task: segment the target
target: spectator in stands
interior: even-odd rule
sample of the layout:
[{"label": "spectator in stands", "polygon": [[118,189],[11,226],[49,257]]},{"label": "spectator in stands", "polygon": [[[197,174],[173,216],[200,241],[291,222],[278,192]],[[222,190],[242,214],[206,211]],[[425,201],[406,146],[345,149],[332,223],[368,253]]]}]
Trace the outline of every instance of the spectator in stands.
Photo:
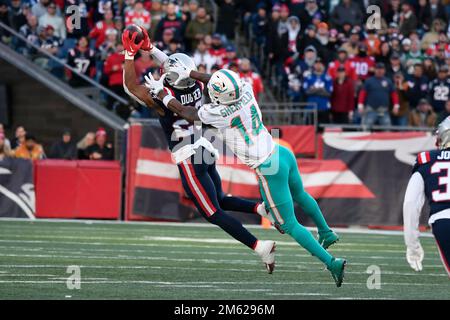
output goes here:
[{"label": "spectator in stands", "polygon": [[11,149],[11,144],[9,140],[6,136],[4,128],[4,126],[1,122],[0,124],[0,134],[3,134],[4,138],[4,142],[6,146],[10,149]]},{"label": "spectator in stands", "polygon": [[130,24],[135,24],[141,26],[147,30],[149,30],[151,25],[151,17],[149,12],[144,8],[143,1],[139,0],[137,0],[134,4],[133,9],[129,10],[125,13],[125,26],[132,25]]},{"label": "spectator in stands", "polygon": [[252,19],[251,20],[251,27],[253,32],[253,36],[255,40],[256,44],[260,46],[265,44],[269,26],[269,23],[267,15],[267,11],[264,3],[260,2],[258,5],[257,14],[253,15]]},{"label": "spectator in stands", "polygon": [[264,89],[263,83],[261,77],[256,73],[252,71],[251,67],[251,63],[249,59],[245,58],[243,59],[242,59],[239,66],[240,72],[240,76],[242,80],[252,85],[255,98],[258,100],[261,94],[263,93]]},{"label": "spectator in stands", "polygon": [[394,75],[393,79],[396,90],[399,100],[399,109],[396,114],[392,113],[391,115],[392,125],[397,126],[407,126],[408,122],[410,109],[410,105],[408,95],[408,91],[409,89],[408,84],[405,80],[404,74],[402,72],[398,72]]},{"label": "spectator in stands", "polygon": [[315,21],[326,21],[326,13],[322,10],[319,7],[316,0],[306,0],[305,2],[304,9],[300,11],[299,16],[298,16],[303,26],[308,26],[315,23],[313,22]]},{"label": "spectator in stands", "polygon": [[395,74],[399,73],[400,72],[404,74],[402,75],[406,75],[406,72],[401,63],[400,57],[398,53],[394,52],[391,56],[389,61],[390,61],[388,69],[386,73],[386,76],[392,80]]},{"label": "spectator in stands", "polygon": [[222,41],[222,37],[217,33],[215,33],[214,35],[213,33],[211,47],[208,52],[216,59],[216,63],[220,65],[222,65],[226,53],[226,49]]},{"label": "spectator in stands", "polygon": [[216,32],[227,37],[228,40],[234,40],[235,36],[235,31],[236,23],[238,15],[237,7],[234,0],[215,0],[219,8],[217,26]]},{"label": "spectator in stands", "polygon": [[54,28],[56,36],[63,40],[66,38],[66,27],[64,21],[64,20],[61,16],[57,15],[56,4],[52,1],[47,7],[47,12],[39,18],[39,26],[41,26],[45,27],[49,25],[50,25]]},{"label": "spectator in stands", "polygon": [[204,65],[207,73],[211,73],[211,69],[213,65],[217,64],[217,59],[210,54],[208,49],[204,40],[202,40],[198,43],[196,51],[194,53],[193,58],[197,66],[200,65]]},{"label": "spectator in stands", "polygon": [[438,42],[439,40],[439,34],[445,30],[445,23],[443,20],[439,19],[435,19],[432,24],[431,30],[425,33],[422,39],[421,46],[422,50],[426,51],[427,50],[434,44]]},{"label": "spectator in stands", "polygon": [[358,54],[351,59],[351,63],[355,70],[356,77],[358,81],[358,84],[360,84],[368,78],[374,72],[375,66],[375,61],[374,57],[368,54],[367,50],[367,46],[365,43],[361,43],[358,50]]},{"label": "spectator in stands", "polygon": [[174,3],[168,3],[166,10],[166,16],[160,20],[156,28],[155,35],[155,41],[162,41],[162,36],[165,30],[170,29],[174,32],[174,38],[179,41],[181,40],[183,36],[185,31],[185,27],[184,23],[181,18],[177,17],[176,6]]},{"label": "spectator in stands", "polygon": [[32,10],[32,14],[38,18],[38,19],[45,14],[46,14],[47,10],[47,6],[49,5],[50,1],[51,0],[37,0],[30,10]]},{"label": "spectator in stands", "polygon": [[169,53],[170,55],[170,49],[169,51],[170,44],[174,39],[174,31],[171,29],[165,29],[162,36],[162,41],[157,42],[157,47],[162,51],[168,55]]},{"label": "spectator in stands", "polygon": [[95,143],[95,133],[93,132],[88,132],[83,138],[83,139],[78,142],[77,147],[77,154],[78,154],[77,158],[81,160],[87,160],[89,159],[89,155],[87,151],[89,147],[94,145]]},{"label": "spectator in stands", "polygon": [[337,78],[338,74],[338,70],[340,66],[343,66],[348,77],[355,81],[357,78],[357,74],[353,62],[348,59],[348,55],[347,51],[343,48],[341,47],[338,51],[338,58],[334,61],[329,64],[328,71],[329,76],[334,80]]},{"label": "spectator in stands", "polygon": [[[0,22],[10,27],[9,10],[8,5],[6,0],[0,0]],[[9,43],[10,39],[10,36],[8,32],[2,29],[0,29],[0,40],[5,43]]]},{"label": "spectator in stands", "polygon": [[107,142],[107,133],[103,128],[99,128],[95,135],[95,144],[90,146],[86,148],[86,152],[91,160],[114,160],[114,152],[111,144]]},{"label": "spectator in stands", "polygon": [[337,27],[341,26],[346,22],[347,22],[354,26],[357,25],[361,25],[363,19],[363,15],[360,8],[357,4],[350,0],[342,0],[334,9],[331,16],[331,22]]},{"label": "spectator in stands", "polygon": [[49,158],[57,159],[72,160],[77,159],[77,149],[75,144],[72,140],[72,136],[70,130],[67,129],[62,132],[62,139],[57,141],[52,144],[49,155]]},{"label": "spectator in stands", "polygon": [[[443,21],[448,21],[448,16],[447,11],[442,2],[443,1],[435,0],[430,0],[426,4],[422,11],[419,12],[422,13],[418,16],[420,17],[419,21],[421,22],[427,27],[426,30],[430,27],[432,21],[439,19]],[[448,1],[447,4],[448,6]]]},{"label": "spectator in stands", "polygon": [[150,14],[152,22],[149,34],[149,35],[153,40],[155,37],[155,33],[156,27],[164,16],[165,12],[162,7],[162,0],[153,0],[151,3],[151,7]]},{"label": "spectator in stands", "polygon": [[318,56],[322,55],[321,54],[321,50],[320,52],[321,45],[318,39],[316,38],[317,34],[317,29],[315,25],[308,25],[306,29],[305,33],[301,39],[300,38],[300,43],[297,49],[299,49],[299,52],[304,52],[307,47],[314,47]]},{"label": "spectator in stands", "polygon": [[8,144],[7,145],[7,140],[4,134],[5,133],[0,132],[0,161],[4,160],[4,159],[12,156],[12,153],[10,148]]},{"label": "spectator in stands", "polygon": [[437,70],[433,57],[427,56],[425,56],[423,63],[424,70],[424,74],[428,79],[432,80],[436,78],[438,73]]},{"label": "spectator in stands", "polygon": [[32,135],[28,133],[25,135],[24,142],[19,147],[14,150],[14,156],[17,158],[22,158],[26,159],[35,160],[43,159],[46,157],[43,149],[42,145],[38,144],[36,138]]},{"label": "spectator in stands", "polygon": [[391,121],[389,113],[391,102],[392,100],[393,108],[393,114],[397,115],[400,107],[397,94],[394,86],[391,80],[385,76],[385,66],[378,62],[375,69],[375,75],[366,80],[359,94],[358,103],[358,110],[362,118],[362,125],[372,126],[377,123],[383,126],[391,126]]},{"label": "spectator in stands", "polygon": [[21,0],[11,0],[10,3],[9,13],[10,17],[11,26],[17,31],[24,25],[27,23],[27,16],[31,11],[28,3],[24,3],[23,4]]},{"label": "spectator in stands", "polygon": [[[38,21],[35,15],[27,15],[27,23],[20,28],[19,33],[24,37],[31,43],[39,47]],[[28,55],[35,54],[36,50],[26,44],[25,42],[18,40],[17,49],[21,54]]]},{"label": "spectator in stands", "polygon": [[345,42],[342,46],[347,52],[350,58],[352,58],[357,55],[359,51],[360,37],[360,33],[358,29],[354,27],[351,31],[350,37],[348,41]]},{"label": "spectator in stands", "polygon": [[[61,41],[58,37],[54,36],[54,31],[53,26],[49,25],[46,27],[38,26],[38,36],[39,34],[38,43],[39,47],[44,51],[52,55],[57,55],[58,52],[61,45]],[[38,65],[47,70],[51,70],[52,68],[50,63],[50,59],[44,54],[38,53],[34,61]]]},{"label": "spectator in stands", "polygon": [[313,72],[304,79],[303,88],[306,95],[306,101],[309,105],[305,108],[310,109],[317,109],[318,113],[318,119],[319,123],[330,123],[330,110],[331,106],[330,101],[331,94],[333,90],[333,86],[332,79],[327,75],[325,71],[325,67],[322,59],[319,56],[314,63]]},{"label": "spectator in stands", "polygon": [[[81,37],[78,41],[76,47],[69,50],[67,60],[68,65],[76,69],[77,72],[84,75],[88,77],[94,77],[96,69],[95,68],[96,63],[95,54],[93,50],[89,48],[89,43],[87,37]],[[86,86],[87,82],[77,75],[72,73],[70,77],[69,84],[72,86],[77,87]]]},{"label": "spectator in stands", "polygon": [[355,84],[353,79],[347,75],[345,66],[342,64],[337,67],[336,76],[333,82],[333,89],[331,97],[331,109],[332,119],[333,123],[344,124],[348,124],[353,117],[354,106],[355,96]]},{"label": "spectator in stands", "polygon": [[421,99],[426,99],[428,95],[428,91],[429,81],[424,74],[423,69],[423,65],[419,63],[415,64],[413,69],[414,71],[413,75],[407,77],[408,84],[409,88],[408,93],[409,100],[412,108],[416,107]]},{"label": "spectator in stands", "polygon": [[25,142],[25,137],[27,132],[23,126],[18,126],[15,131],[15,137],[11,142],[11,149],[15,149]]},{"label": "spectator in stands", "polygon": [[191,52],[193,50],[197,47],[199,41],[203,39],[205,35],[213,33],[213,25],[208,16],[205,7],[199,7],[197,11],[195,19],[190,21],[187,25],[185,34],[187,47],[187,51]]},{"label": "spectator in stands", "polygon": [[439,113],[438,116],[437,121],[436,119],[436,124],[440,123],[448,117],[450,116],[450,100],[447,100],[445,104],[445,106],[444,110]]},{"label": "spectator in stands", "polygon": [[426,99],[421,99],[418,104],[416,108],[411,111],[410,121],[410,125],[416,127],[425,127],[434,128],[436,124],[437,114],[433,111],[432,107]]},{"label": "spectator in stands", "polygon": [[[414,72],[415,65],[420,64],[422,64],[424,57],[422,54],[420,47],[420,44],[418,40],[413,40],[415,41],[410,41],[411,45],[409,50],[405,52],[402,58],[402,62],[407,71],[408,74],[413,74]],[[404,40],[408,40],[410,39],[406,39]]]},{"label": "spectator in stands", "polygon": [[158,67],[155,63],[153,59],[152,60],[148,51],[140,51],[140,57],[136,59],[135,60],[135,64],[134,62],[135,68],[136,76],[139,81],[142,82],[144,81],[144,77],[147,73],[151,71],[155,71]]},{"label": "spectator in stands", "polygon": [[402,3],[400,16],[399,19],[399,24],[400,32],[403,36],[407,37],[412,32],[416,30],[418,23],[417,18],[410,3],[406,1]]},{"label": "spectator in stands", "polygon": [[[125,58],[124,57],[124,50],[123,46],[120,42],[116,48],[116,52],[109,55],[104,64],[104,72],[108,77],[108,87],[111,91],[120,96],[125,97],[126,95],[123,89],[123,66]],[[108,110],[112,110],[115,99],[109,96],[108,99],[107,106]]]},{"label": "spectator in stands", "polygon": [[109,55],[114,53],[118,44],[118,34],[117,30],[113,28],[110,28],[106,30],[106,38],[102,43],[98,49],[98,55],[97,55],[100,60],[105,61]]},{"label": "spectator in stands", "polygon": [[222,67],[224,68],[228,68],[230,64],[234,63],[235,64],[239,65],[241,62],[241,58],[240,60],[237,56],[236,49],[233,45],[228,45],[226,48],[226,52],[224,57],[222,60]]},{"label": "spectator in stands", "polygon": [[447,65],[443,65],[439,70],[437,78],[432,81],[429,85],[429,101],[430,101],[434,111],[437,113],[441,113],[445,108],[445,106],[450,97],[450,83],[449,68]]},{"label": "spectator in stands", "polygon": [[113,12],[110,10],[106,10],[104,14],[104,18],[103,20],[96,23],[94,28],[90,31],[89,36],[90,39],[95,39],[95,48],[99,48],[105,40],[107,35],[106,36],[106,32],[110,29],[115,29],[115,26],[113,18]]},{"label": "spectator in stands", "polygon": [[365,46],[366,44],[366,49],[367,55],[371,56],[375,56],[380,54],[381,52],[381,42],[377,35],[376,30],[370,29],[371,30],[367,30],[367,37],[364,41]]},{"label": "spectator in stands", "polygon": [[287,45],[289,52],[294,53],[298,52],[298,41],[301,28],[299,19],[294,16],[288,17],[287,30],[288,35],[287,39],[288,41],[286,45]]}]

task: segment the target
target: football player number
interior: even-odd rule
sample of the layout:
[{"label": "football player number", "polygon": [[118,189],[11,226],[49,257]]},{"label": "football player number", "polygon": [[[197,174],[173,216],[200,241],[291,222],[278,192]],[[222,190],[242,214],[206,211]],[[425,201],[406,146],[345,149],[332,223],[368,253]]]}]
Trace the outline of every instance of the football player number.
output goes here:
[{"label": "football player number", "polygon": [[[231,121],[231,127],[233,127],[238,128],[245,141],[246,145],[251,145],[254,143],[253,142],[247,129],[243,123],[241,117],[239,116],[235,116]],[[250,108],[251,113],[252,125],[252,135],[255,136],[259,135],[263,127],[262,122],[260,118],[257,110],[255,106],[253,104]]]},{"label": "football player number", "polygon": [[450,174],[449,176],[450,170],[450,162],[437,162],[432,165],[431,170],[431,174],[437,174],[443,172],[441,171],[445,171],[445,175],[440,177],[438,181],[440,186],[445,186],[445,191],[442,192],[441,190],[436,190],[432,192],[432,197],[433,201],[437,202],[446,201],[450,201]]}]

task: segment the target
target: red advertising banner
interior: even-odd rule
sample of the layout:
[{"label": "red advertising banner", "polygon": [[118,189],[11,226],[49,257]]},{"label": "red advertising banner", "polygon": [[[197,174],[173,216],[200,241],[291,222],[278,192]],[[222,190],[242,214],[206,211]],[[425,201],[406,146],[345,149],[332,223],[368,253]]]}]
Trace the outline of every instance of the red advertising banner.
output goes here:
[{"label": "red advertising banner", "polygon": [[119,219],[121,206],[121,172],[120,163],[115,161],[77,161],[55,160],[41,160],[36,162],[35,169],[36,209],[36,217],[41,218],[81,218],[104,219]]}]

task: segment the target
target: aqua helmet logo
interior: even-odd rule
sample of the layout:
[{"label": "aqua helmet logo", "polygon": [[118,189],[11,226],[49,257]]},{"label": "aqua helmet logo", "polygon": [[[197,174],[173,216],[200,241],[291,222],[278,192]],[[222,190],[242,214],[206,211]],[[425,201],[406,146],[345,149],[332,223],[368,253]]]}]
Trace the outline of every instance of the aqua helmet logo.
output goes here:
[{"label": "aqua helmet logo", "polygon": [[212,83],[212,88],[219,93],[221,93],[225,92],[226,88],[224,88],[222,89],[219,85],[213,84]]}]

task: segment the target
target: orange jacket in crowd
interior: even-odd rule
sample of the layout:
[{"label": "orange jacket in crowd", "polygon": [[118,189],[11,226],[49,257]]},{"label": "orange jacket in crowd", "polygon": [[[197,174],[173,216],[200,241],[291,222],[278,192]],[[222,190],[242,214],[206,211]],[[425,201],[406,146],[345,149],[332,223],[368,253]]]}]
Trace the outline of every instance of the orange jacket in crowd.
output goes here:
[{"label": "orange jacket in crowd", "polygon": [[36,144],[31,152],[27,149],[25,144],[23,143],[18,147],[16,148],[14,152],[14,156],[17,158],[21,158],[33,160],[43,159],[45,157],[44,153],[43,148],[40,144]]}]

